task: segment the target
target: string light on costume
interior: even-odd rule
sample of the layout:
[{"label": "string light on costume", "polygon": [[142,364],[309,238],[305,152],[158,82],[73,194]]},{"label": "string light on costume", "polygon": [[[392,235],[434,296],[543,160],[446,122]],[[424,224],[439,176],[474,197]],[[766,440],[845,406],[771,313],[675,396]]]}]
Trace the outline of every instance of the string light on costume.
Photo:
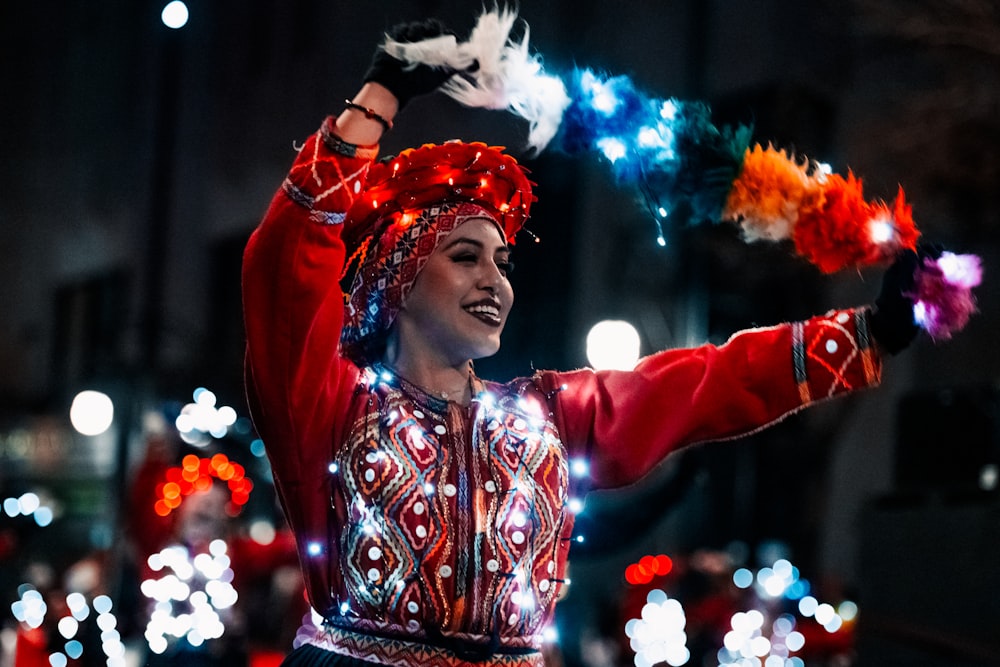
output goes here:
[{"label": "string light on costume", "polygon": [[231,582],[234,577],[225,541],[216,539],[210,545],[208,553],[199,553],[192,559],[189,550],[182,546],[172,546],[150,556],[147,562],[151,570],[165,573],[162,577],[145,579],[140,584],[141,593],[155,603],[144,634],[151,651],[158,654],[165,653],[176,640],[184,639],[192,646],[200,646],[206,641],[221,637],[225,631],[224,619],[239,597]]},{"label": "string light on costume", "polygon": [[167,516],[182,503],[183,499],[193,493],[206,491],[212,486],[214,478],[225,482],[230,492],[230,500],[226,507],[226,512],[231,516],[237,516],[249,500],[249,496],[254,484],[246,475],[245,467],[220,453],[208,458],[200,458],[192,454],[183,457],[181,466],[171,467],[165,472],[165,481],[159,484],[156,489],[157,499],[154,505],[154,511],[160,516]]}]

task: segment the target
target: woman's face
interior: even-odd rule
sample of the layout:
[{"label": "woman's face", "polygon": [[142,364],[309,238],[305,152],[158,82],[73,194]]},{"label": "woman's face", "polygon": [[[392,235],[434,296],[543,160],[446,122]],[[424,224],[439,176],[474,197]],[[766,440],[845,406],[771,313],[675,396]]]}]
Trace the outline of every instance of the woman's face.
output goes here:
[{"label": "woman's face", "polygon": [[421,270],[400,309],[395,322],[399,336],[400,351],[404,354],[431,354],[450,366],[495,354],[500,346],[500,338],[513,301],[513,291],[507,277],[510,251],[496,224],[486,218],[474,218],[461,224],[437,247]]}]

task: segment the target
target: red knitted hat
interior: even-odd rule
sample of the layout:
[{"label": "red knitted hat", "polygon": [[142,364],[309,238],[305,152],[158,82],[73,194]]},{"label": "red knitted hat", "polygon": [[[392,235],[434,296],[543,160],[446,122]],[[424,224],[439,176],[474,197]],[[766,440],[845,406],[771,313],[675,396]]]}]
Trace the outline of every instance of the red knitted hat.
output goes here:
[{"label": "red knitted hat", "polygon": [[373,165],[368,174],[364,191],[348,211],[344,223],[343,236],[349,252],[360,252],[359,264],[351,286],[341,339],[342,352],[358,363],[370,363],[373,343],[382,339],[394,320],[401,304],[425,262],[444,238],[464,221],[473,218],[490,218],[497,224],[509,244],[514,244],[515,236],[527,219],[534,197],[526,169],[499,148],[480,143],[454,142],[427,144]]}]

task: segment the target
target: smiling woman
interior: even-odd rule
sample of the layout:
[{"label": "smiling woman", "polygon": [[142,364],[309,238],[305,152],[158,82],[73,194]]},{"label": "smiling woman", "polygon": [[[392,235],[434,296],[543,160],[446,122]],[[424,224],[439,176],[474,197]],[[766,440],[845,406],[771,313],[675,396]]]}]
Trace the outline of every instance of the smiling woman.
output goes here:
[{"label": "smiling woman", "polygon": [[[580,499],[588,490],[630,485],[679,447],[746,435],[816,402],[878,384],[885,339],[897,350],[917,332],[897,281],[889,280],[880,299],[883,309],[842,309],[802,322],[740,332],[723,345],[663,351],[641,359],[631,370],[541,371],[502,385],[477,378],[470,362],[496,353],[512,302],[510,250],[533,202],[532,184],[514,158],[486,144],[459,142],[421,146],[377,163],[378,142],[409,98],[432,91],[456,74],[454,69],[404,65],[379,48],[362,87],[339,116],[328,118],[305,143],[246,250],[243,277],[247,340],[247,389],[255,425],[265,443],[283,509],[295,533],[313,616],[306,620],[286,665],[543,665],[556,601],[565,594],[567,560]],[[390,36],[398,42],[453,38],[437,22],[401,25]],[[339,287],[353,264],[355,272],[346,295]]]},{"label": "smiling woman", "polygon": [[385,357],[386,363],[404,377],[423,379],[423,385],[444,396],[466,403],[472,398],[468,388],[469,361],[493,355],[500,349],[500,337],[513,301],[513,291],[507,277],[510,251],[495,222],[474,205],[463,205],[458,209],[473,209],[471,216],[460,224],[431,255],[400,308],[395,325],[390,332]]}]

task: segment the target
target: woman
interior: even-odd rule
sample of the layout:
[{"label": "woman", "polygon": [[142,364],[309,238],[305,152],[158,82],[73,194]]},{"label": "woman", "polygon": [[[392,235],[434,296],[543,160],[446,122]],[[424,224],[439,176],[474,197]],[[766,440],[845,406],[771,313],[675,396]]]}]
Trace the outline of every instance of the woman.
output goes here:
[{"label": "woman", "polygon": [[[869,333],[894,352],[917,332],[905,307],[897,322],[866,308],[841,310],[809,321],[741,332],[724,345],[665,351],[643,359],[632,372],[540,372],[501,386],[476,377],[471,361],[495,353],[514,297],[508,278],[510,245],[530,211],[532,185],[514,159],[486,145],[457,142],[424,146],[376,164],[377,143],[410,97],[433,90],[453,72],[409,68],[378,51],[360,92],[306,142],[246,251],[244,273],[249,395],[255,423],[268,448],[277,490],[297,540],[309,601],[323,622],[305,629],[287,664],[541,665],[541,638],[561,593],[573,526],[572,499],[589,490],[633,483],[679,446],[746,435],[818,400],[879,384],[882,358]],[[405,26],[393,37],[412,41],[441,29],[427,23]],[[345,309],[339,281],[352,259],[359,264]]]}]

